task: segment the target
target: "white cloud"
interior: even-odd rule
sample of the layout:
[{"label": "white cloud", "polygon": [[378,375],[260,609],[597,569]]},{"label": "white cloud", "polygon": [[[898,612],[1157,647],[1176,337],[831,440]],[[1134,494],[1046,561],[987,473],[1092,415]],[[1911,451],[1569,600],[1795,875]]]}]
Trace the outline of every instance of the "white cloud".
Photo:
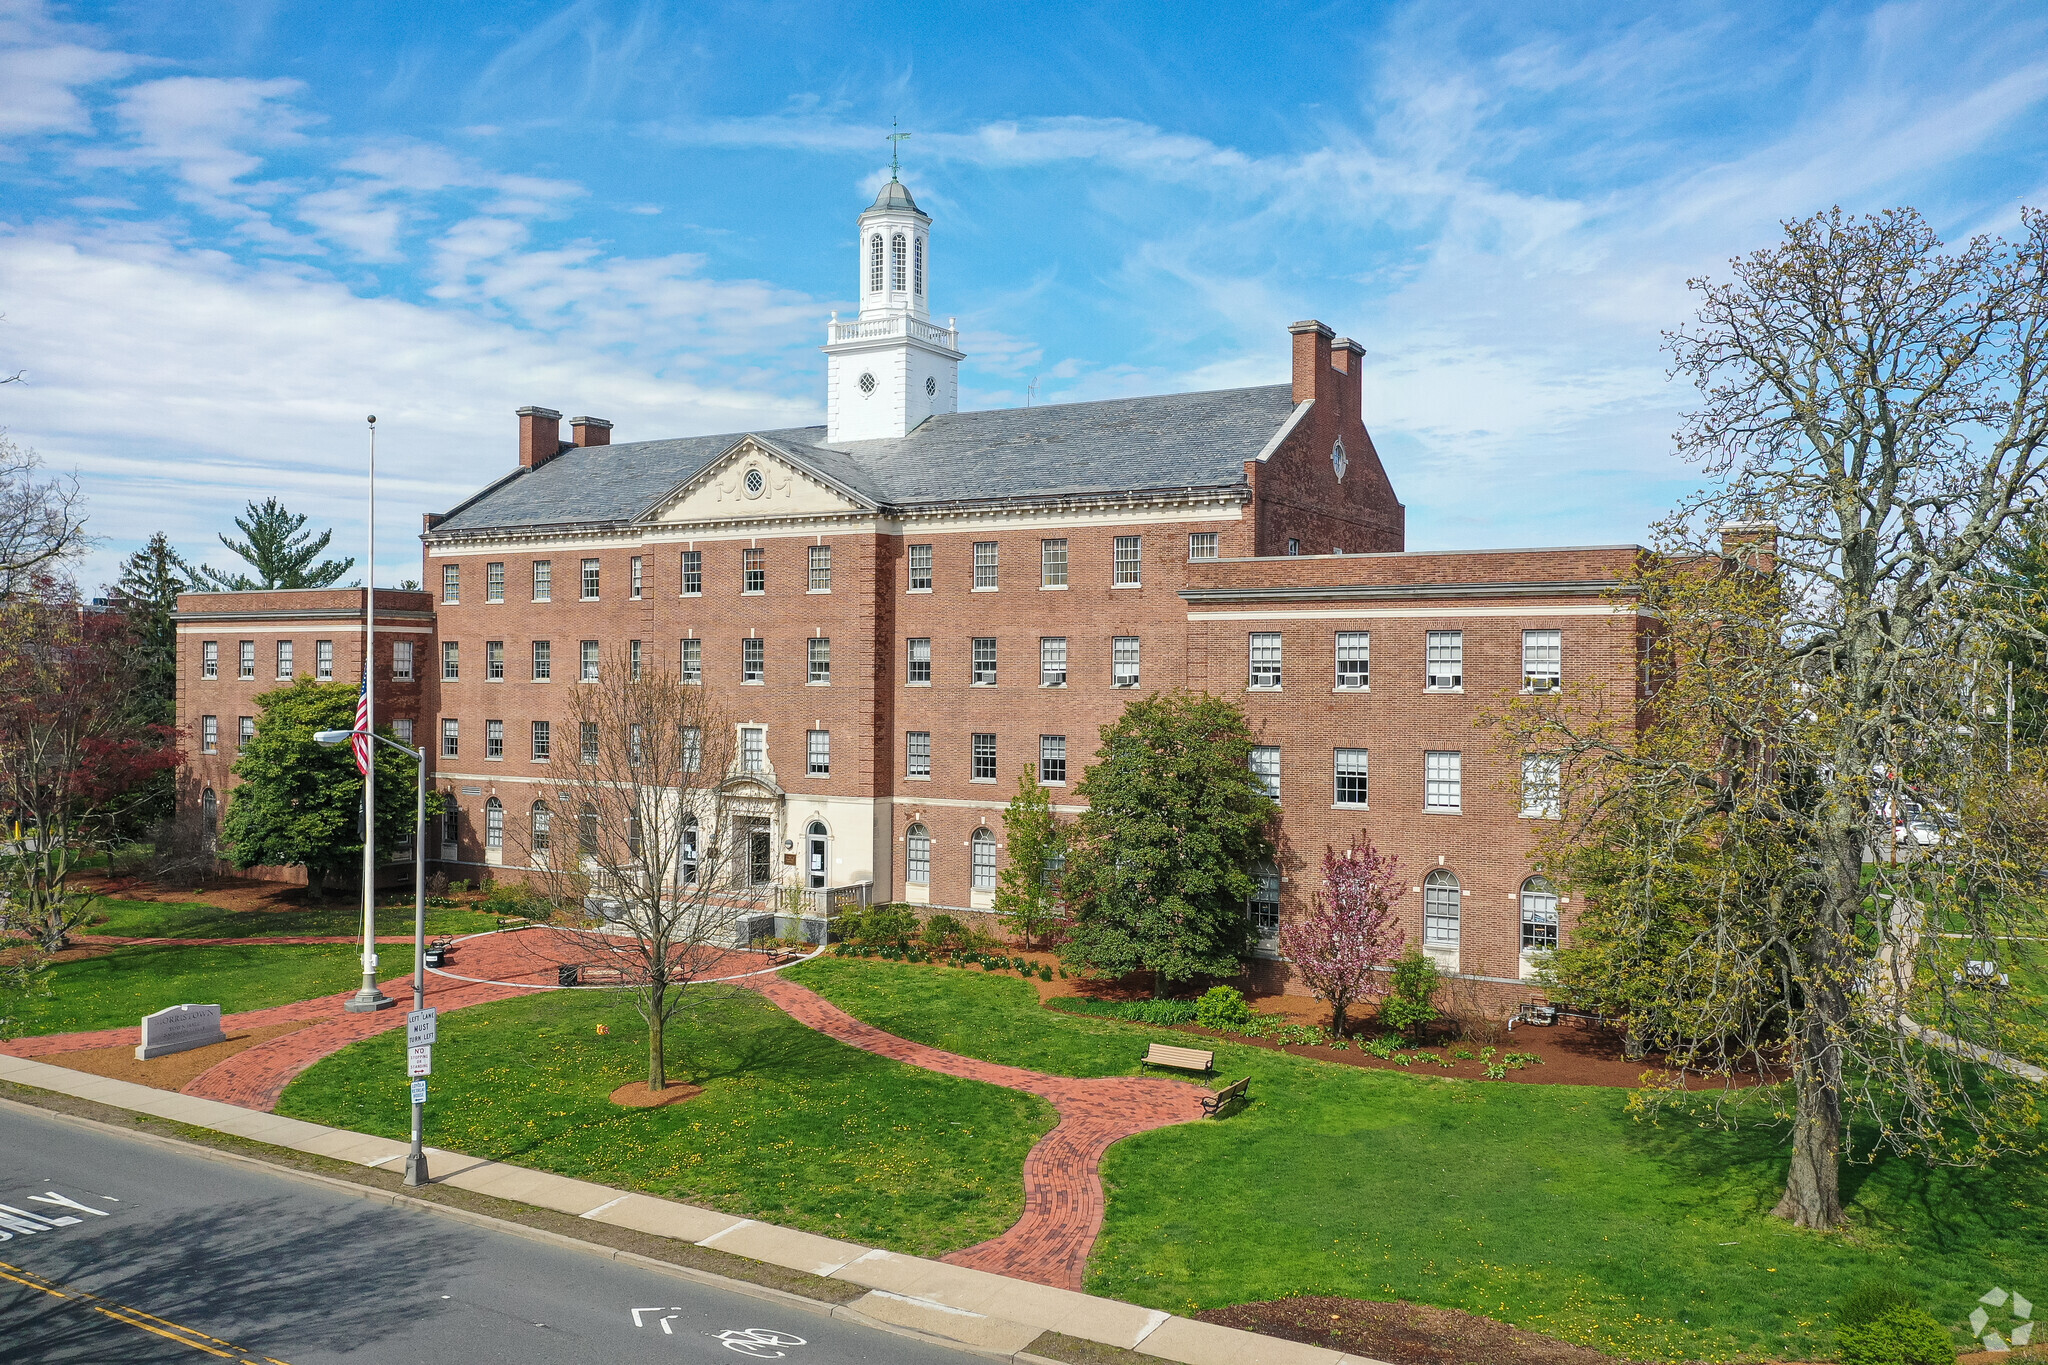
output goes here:
[{"label": "white cloud", "polygon": [[0,139],[19,139],[28,135],[89,134],[93,129],[91,114],[77,90],[122,76],[137,65],[135,57],[90,46],[91,30],[52,19],[43,0],[0,0]]}]

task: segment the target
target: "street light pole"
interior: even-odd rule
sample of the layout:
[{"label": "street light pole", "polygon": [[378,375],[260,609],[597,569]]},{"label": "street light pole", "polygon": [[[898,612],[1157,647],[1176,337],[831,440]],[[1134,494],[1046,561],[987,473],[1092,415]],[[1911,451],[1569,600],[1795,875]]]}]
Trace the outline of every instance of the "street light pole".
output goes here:
[{"label": "street light pole", "polygon": [[[376,853],[375,848],[375,764],[373,751],[363,771],[363,812],[364,834],[363,857],[362,964],[363,980],[359,992],[344,1005],[348,1012],[372,1012],[392,1007],[396,1002],[381,993],[376,982],[378,959],[375,944]],[[361,730],[374,733],[374,720],[375,438],[375,415],[369,417],[369,477],[364,614],[363,702],[360,710]]]}]

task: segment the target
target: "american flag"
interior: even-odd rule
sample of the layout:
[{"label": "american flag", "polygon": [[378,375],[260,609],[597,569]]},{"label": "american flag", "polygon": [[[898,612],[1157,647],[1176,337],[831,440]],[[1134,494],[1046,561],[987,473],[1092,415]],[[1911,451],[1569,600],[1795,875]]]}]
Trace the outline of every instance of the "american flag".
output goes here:
[{"label": "american flag", "polygon": [[358,732],[351,742],[359,773],[367,777],[370,767],[370,754],[372,742],[366,734],[370,722],[369,677],[366,669],[352,728]]}]

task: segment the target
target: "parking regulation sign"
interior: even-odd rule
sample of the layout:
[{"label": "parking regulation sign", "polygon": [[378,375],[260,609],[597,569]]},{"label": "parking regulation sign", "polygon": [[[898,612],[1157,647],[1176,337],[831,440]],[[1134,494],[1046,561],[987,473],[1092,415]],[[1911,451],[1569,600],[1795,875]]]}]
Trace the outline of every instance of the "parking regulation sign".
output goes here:
[{"label": "parking regulation sign", "polygon": [[408,1077],[417,1079],[431,1075],[431,1056],[432,1048],[428,1046],[416,1046],[408,1049]]},{"label": "parking regulation sign", "polygon": [[411,1083],[411,1102],[417,1104],[425,1103],[427,1096],[427,1083],[425,1079],[414,1079]]}]

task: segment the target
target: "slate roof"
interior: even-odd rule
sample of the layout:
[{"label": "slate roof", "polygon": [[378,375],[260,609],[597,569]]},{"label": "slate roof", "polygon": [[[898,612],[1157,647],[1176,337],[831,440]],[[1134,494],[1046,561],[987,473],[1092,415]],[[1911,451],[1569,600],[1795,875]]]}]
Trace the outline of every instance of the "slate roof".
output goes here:
[{"label": "slate roof", "polygon": [[1255,458],[1294,409],[1290,385],[1284,385],[933,416],[903,438],[825,444],[823,426],[572,448],[534,471],[519,471],[476,495],[435,528],[434,535],[498,528],[628,523],[751,434],[880,507],[891,509],[1023,498],[1097,495],[1142,490],[1241,486],[1244,462]]}]

